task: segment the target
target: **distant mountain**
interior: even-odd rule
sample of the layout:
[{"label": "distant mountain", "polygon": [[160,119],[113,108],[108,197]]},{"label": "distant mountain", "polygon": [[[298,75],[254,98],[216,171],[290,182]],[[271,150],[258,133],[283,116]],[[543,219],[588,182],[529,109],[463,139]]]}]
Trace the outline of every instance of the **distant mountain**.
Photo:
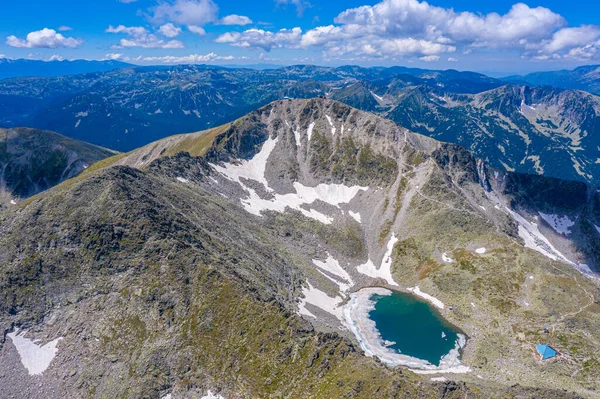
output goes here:
[{"label": "distant mountain", "polygon": [[587,91],[594,94],[600,95],[600,65],[580,66],[573,70],[565,70],[533,73],[523,76],[511,76],[501,79],[512,82],[525,82],[534,85],[547,85],[567,89],[574,89]]},{"label": "distant mountain", "polygon": [[[216,126],[241,116],[258,107],[283,97],[308,98],[331,94],[360,80],[371,82],[393,82],[396,86],[421,84],[436,87],[445,87],[449,92],[472,93],[500,86],[502,82],[475,73],[452,71],[432,71],[396,67],[392,68],[364,68],[353,66],[335,68],[301,65],[269,70],[236,69],[200,65],[181,65],[170,67],[133,67],[102,73],[60,77],[11,78],[0,82],[0,126],[27,126],[52,130],[71,137],[121,151],[127,151],[172,134],[202,130],[208,127]],[[367,102],[362,108],[370,111],[375,104],[370,94]]]},{"label": "distant mountain", "polygon": [[[364,100],[369,94],[367,89],[362,90],[362,96],[347,88],[334,94],[334,98],[354,106],[374,110],[411,130],[443,141],[461,144],[496,168],[582,181],[600,187],[600,97],[574,90],[564,90],[548,87],[513,86],[509,85],[476,94],[459,94],[448,92],[442,88],[419,85],[405,87],[403,82],[399,87],[388,84],[369,88],[372,95],[379,103],[378,107]],[[364,87],[359,82],[351,87]]]},{"label": "distant mountain", "polygon": [[0,209],[9,204],[14,204],[23,199],[34,195],[78,174],[94,163],[117,153],[109,150],[60,135],[53,132],[27,128],[13,128],[0,130]]},{"label": "distant mountain", "polygon": [[48,61],[21,59],[16,59],[0,58],[0,80],[8,78],[32,76],[64,76],[78,74],[98,72],[105,72],[120,68],[128,67],[132,65],[123,62],[110,60],[102,61],[75,60],[73,61],[66,60],[60,61]]},{"label": "distant mountain", "polygon": [[[219,127],[202,132],[168,137],[108,161],[11,209],[0,212],[0,398],[340,398],[371,399],[542,398],[547,399],[593,397],[600,389],[600,323],[596,274],[600,259],[600,196],[584,184],[495,170],[458,145],[441,143],[410,131],[388,120],[330,99],[276,101]],[[452,340],[448,353],[430,362],[421,357],[428,349],[400,352],[379,334],[381,324],[369,318],[377,300],[364,288],[375,288],[385,296],[392,290],[420,294],[419,304],[464,332],[464,340]],[[545,342],[563,355],[555,361],[541,362],[532,352],[536,342]],[[417,329],[429,329],[418,316],[402,308],[394,315]],[[424,338],[433,344],[448,337],[443,334]],[[397,344],[411,348],[416,334]]]},{"label": "distant mountain", "polygon": [[127,151],[173,134],[205,130],[242,116],[255,108],[284,97],[309,98],[324,96],[388,118],[416,132],[444,141],[463,145],[498,168],[585,182],[600,187],[600,102],[598,97],[576,90],[512,85],[477,73],[450,70],[436,71],[400,67],[384,68],[364,68],[356,66],[333,68],[303,65],[267,70],[237,69],[200,65],[182,65],[170,67],[159,66],[125,68],[103,73],[58,77],[14,78],[0,82],[0,126],[27,126],[56,131],[67,136],[121,151]]}]

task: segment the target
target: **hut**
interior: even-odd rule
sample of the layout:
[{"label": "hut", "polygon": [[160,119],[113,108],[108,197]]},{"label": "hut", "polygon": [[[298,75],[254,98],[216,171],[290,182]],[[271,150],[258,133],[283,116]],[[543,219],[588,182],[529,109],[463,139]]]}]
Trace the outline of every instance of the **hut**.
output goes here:
[{"label": "hut", "polygon": [[537,346],[536,344],[536,349],[541,358],[541,360],[544,360],[549,359],[556,356],[557,352],[547,344],[538,344]]}]

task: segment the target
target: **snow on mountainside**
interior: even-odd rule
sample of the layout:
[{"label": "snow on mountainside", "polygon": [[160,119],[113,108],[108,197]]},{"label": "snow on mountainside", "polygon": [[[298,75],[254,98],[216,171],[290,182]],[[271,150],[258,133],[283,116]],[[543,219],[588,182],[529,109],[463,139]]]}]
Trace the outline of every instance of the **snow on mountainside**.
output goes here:
[{"label": "snow on mountainside", "polygon": [[[104,161],[101,167],[48,190],[13,212],[0,213],[0,328],[26,327],[32,337],[62,337],[56,357],[41,377],[50,384],[60,381],[63,396],[110,395],[201,397],[210,390],[224,397],[250,396],[337,397],[442,397],[449,383],[460,396],[488,397],[497,394],[530,397],[560,397],[564,388],[584,396],[597,389],[600,320],[595,316],[598,287],[595,277],[600,257],[595,226],[600,224],[600,197],[584,184],[495,170],[463,148],[416,134],[390,121],[327,99],[276,101],[227,124],[204,132],[170,137]],[[364,288],[409,291],[434,305],[443,317],[464,331],[466,338],[438,365],[389,357],[383,343],[357,314],[358,294]],[[543,336],[552,347],[571,356],[569,362],[541,363],[533,355],[531,343],[539,341],[543,325],[561,333]],[[384,366],[396,362],[417,372],[441,374],[462,382],[438,383],[405,370]],[[540,214],[569,216],[568,236],[553,229],[567,224],[542,222]],[[17,364],[17,350],[6,343],[0,351],[1,364]],[[26,370],[15,368],[22,388],[30,386]],[[26,278],[16,278],[18,270],[26,269]],[[2,385],[0,394],[15,394]],[[380,363],[363,354],[379,356]]]}]

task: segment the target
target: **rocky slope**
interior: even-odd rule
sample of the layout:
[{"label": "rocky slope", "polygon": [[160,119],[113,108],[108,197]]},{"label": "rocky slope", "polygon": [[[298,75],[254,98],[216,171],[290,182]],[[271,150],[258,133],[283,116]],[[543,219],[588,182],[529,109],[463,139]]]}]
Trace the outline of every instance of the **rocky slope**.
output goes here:
[{"label": "rocky slope", "polygon": [[[0,396],[52,397],[200,397],[210,393],[224,397],[433,397],[594,397],[598,392],[600,309],[595,271],[599,264],[596,226],[600,225],[600,198],[585,185],[492,170],[464,149],[411,133],[392,122],[327,99],[277,101],[219,128],[195,134],[170,137],[127,154],[119,154],[0,215],[0,328],[5,332],[0,357]],[[444,377],[415,374],[404,367],[391,368],[363,354],[341,313],[352,293],[370,285],[402,290],[415,286],[447,305],[440,312],[469,336],[460,361],[468,371],[459,375],[439,371]],[[57,351],[43,374],[28,376],[14,343],[36,338]],[[533,345],[542,339],[560,351],[561,357],[544,363],[536,359]]]},{"label": "rocky slope", "polygon": [[348,66],[337,68],[297,66],[269,70],[233,69],[215,67],[182,65],[171,67],[131,67],[108,72],[64,77],[44,77],[9,79],[0,82],[0,124],[6,126],[29,126],[56,131],[67,136],[122,151],[127,151],[176,133],[198,131],[230,121],[272,101],[286,97],[299,98],[327,97],[360,109],[387,117],[412,130],[439,140],[464,145],[497,168],[584,182],[600,186],[600,147],[598,129],[598,97],[580,91],[511,85],[479,74],[454,71],[433,71],[405,68],[364,68]]},{"label": "rocky slope", "polygon": [[94,163],[115,154],[115,152],[96,146],[65,137],[53,132],[24,128],[0,129],[0,208],[16,204],[20,200],[36,194],[76,175]]},{"label": "rocky slope", "polygon": [[[463,145],[496,168],[586,182],[591,185],[600,186],[600,136],[598,128],[600,117],[600,98],[582,91],[567,91],[546,87],[506,86],[476,94],[454,94],[439,87],[433,88],[421,85],[408,87],[391,84],[372,88],[366,95],[372,95],[380,105],[368,107],[412,130],[439,140]],[[335,98],[348,104],[362,107],[365,101],[357,101],[357,94],[347,95],[336,93]]]},{"label": "rocky slope", "polygon": [[566,70],[542,72],[531,73],[524,76],[510,76],[501,80],[521,83],[525,82],[532,85],[542,85],[553,86],[568,89],[583,90],[600,96],[600,65],[586,65],[570,70]]}]

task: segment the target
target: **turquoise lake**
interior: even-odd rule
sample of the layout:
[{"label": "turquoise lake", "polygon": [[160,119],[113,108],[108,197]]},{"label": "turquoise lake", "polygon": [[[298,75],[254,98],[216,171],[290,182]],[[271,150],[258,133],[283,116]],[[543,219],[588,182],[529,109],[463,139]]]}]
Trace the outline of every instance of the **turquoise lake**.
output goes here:
[{"label": "turquoise lake", "polygon": [[392,295],[386,296],[375,294],[370,297],[375,304],[375,308],[369,314],[369,318],[374,321],[383,340],[393,342],[393,344],[387,343],[387,347],[399,353],[427,361],[432,364],[438,366],[441,358],[450,352],[455,347],[458,336],[461,332],[447,321],[429,304],[409,294],[393,292]]}]

